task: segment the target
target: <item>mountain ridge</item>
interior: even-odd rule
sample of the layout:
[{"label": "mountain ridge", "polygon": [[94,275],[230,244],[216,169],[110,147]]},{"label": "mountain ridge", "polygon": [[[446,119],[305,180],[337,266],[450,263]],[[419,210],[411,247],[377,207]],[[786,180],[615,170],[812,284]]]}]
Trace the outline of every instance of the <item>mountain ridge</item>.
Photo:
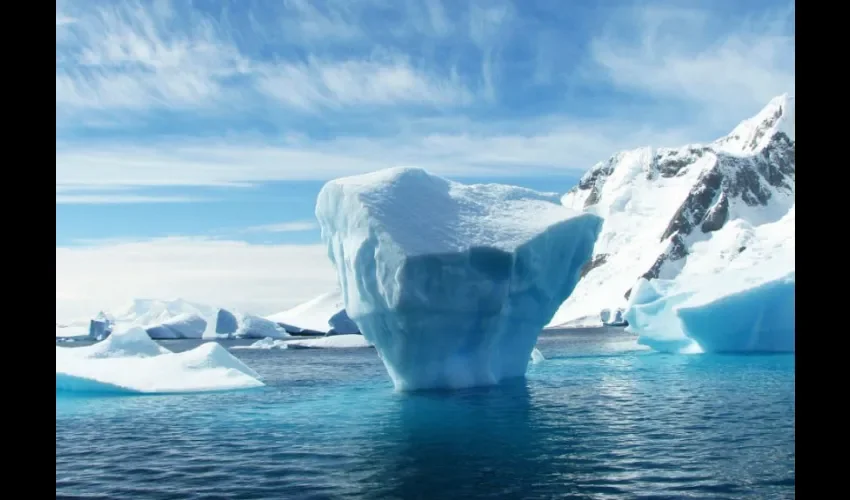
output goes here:
[{"label": "mountain ridge", "polygon": [[708,144],[691,144],[675,148],[643,147],[619,152],[591,167],[561,200],[565,206],[578,210],[596,212],[606,220],[591,259],[582,271],[582,278],[572,296],[563,304],[547,327],[554,327],[581,323],[585,325],[602,323],[598,318],[600,310],[623,308],[633,286],[639,277],[671,279],[680,274],[696,244],[705,241],[728,226],[730,221],[744,221],[745,226],[755,227],[776,222],[784,217],[794,205],[795,179],[795,96],[783,94],[772,99],[759,113],[743,121],[728,134]]}]

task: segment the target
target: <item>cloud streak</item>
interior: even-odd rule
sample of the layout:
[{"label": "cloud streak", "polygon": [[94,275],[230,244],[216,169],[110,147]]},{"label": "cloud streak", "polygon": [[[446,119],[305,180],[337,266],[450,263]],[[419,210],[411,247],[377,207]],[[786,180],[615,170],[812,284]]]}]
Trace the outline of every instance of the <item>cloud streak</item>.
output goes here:
[{"label": "cloud streak", "polygon": [[304,221],[295,221],[272,224],[253,226],[244,229],[243,232],[250,233],[276,233],[293,232],[310,231],[318,228],[317,222],[306,220]]}]

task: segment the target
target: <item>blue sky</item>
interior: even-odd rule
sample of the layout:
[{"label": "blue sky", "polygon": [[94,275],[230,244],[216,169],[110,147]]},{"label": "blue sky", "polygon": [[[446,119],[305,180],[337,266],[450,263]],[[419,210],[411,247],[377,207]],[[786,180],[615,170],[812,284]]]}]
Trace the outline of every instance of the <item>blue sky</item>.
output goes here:
[{"label": "blue sky", "polygon": [[[458,180],[507,182],[550,191],[566,191],[583,171],[621,149],[645,145],[670,146],[716,139],[782,92],[794,92],[794,3],[757,0],[669,1],[429,0],[98,1],[56,2],[56,159],[57,317],[84,314],[134,297],[183,298],[234,305],[263,314],[286,308],[333,285],[312,215],[314,196],[327,179],[398,165],[417,165]],[[308,259],[315,259],[315,272],[303,274]]]}]

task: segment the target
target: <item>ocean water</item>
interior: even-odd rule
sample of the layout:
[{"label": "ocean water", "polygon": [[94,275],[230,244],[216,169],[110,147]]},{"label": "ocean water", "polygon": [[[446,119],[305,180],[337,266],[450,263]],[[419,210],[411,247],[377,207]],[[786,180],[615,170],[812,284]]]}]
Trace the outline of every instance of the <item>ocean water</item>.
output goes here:
[{"label": "ocean water", "polygon": [[[265,378],[268,387],[240,392],[168,396],[72,397],[56,393],[56,498],[163,499],[316,499],[361,498],[433,499],[474,498],[725,498],[795,498],[795,356],[666,355],[644,350],[619,329],[545,333],[537,346],[548,360],[529,368],[527,379],[497,387],[453,392],[395,393],[374,349],[326,350],[232,350]],[[182,350],[198,345],[191,341],[165,341],[170,350]]]}]

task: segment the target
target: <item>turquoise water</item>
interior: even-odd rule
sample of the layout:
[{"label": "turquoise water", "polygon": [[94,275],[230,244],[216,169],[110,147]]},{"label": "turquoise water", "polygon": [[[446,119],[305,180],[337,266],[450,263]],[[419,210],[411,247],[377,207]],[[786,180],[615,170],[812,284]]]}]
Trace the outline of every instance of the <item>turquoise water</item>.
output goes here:
[{"label": "turquoise water", "polygon": [[[231,351],[264,376],[269,387],[243,392],[171,396],[71,397],[56,394],[56,498],[210,499],[215,498],[390,498],[409,499],[500,498],[793,498],[795,481],[794,356],[753,356],[665,355],[640,350],[629,335],[613,330],[545,334],[537,346],[548,360],[530,367],[527,380],[490,389],[412,394],[395,393],[374,350],[235,350]],[[171,340],[163,344],[176,351],[193,347],[197,342]]]}]

